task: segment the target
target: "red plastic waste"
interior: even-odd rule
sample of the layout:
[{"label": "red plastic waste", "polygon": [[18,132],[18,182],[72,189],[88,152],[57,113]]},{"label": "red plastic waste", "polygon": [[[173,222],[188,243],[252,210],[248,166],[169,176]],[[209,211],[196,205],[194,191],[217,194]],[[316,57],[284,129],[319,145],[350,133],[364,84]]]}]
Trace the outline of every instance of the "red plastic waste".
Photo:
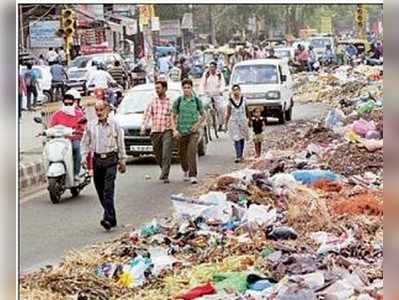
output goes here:
[{"label": "red plastic waste", "polygon": [[212,284],[211,283],[207,283],[196,287],[189,290],[183,294],[176,297],[175,299],[180,299],[189,300],[193,299],[206,295],[214,294],[215,292],[215,290]]}]

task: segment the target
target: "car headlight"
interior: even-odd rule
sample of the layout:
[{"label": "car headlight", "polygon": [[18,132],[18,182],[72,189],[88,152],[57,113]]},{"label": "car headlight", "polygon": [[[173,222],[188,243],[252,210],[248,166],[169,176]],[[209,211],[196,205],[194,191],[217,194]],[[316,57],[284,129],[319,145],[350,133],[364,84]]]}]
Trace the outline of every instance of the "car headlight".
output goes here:
[{"label": "car headlight", "polygon": [[280,95],[281,96],[279,91],[270,91],[266,93],[266,98],[269,99],[280,99]]}]

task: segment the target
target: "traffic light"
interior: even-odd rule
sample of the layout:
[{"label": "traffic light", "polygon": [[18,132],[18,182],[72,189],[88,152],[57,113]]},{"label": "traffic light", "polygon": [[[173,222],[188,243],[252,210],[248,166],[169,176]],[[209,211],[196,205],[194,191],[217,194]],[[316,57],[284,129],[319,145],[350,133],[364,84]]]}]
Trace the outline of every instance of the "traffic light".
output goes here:
[{"label": "traffic light", "polygon": [[358,27],[361,28],[364,26],[366,19],[366,11],[361,4],[358,4],[356,8],[356,10],[355,21]]},{"label": "traffic light", "polygon": [[76,23],[75,12],[71,9],[63,9],[61,12],[60,23],[60,27],[57,32],[58,35],[66,37],[72,35],[75,31]]}]

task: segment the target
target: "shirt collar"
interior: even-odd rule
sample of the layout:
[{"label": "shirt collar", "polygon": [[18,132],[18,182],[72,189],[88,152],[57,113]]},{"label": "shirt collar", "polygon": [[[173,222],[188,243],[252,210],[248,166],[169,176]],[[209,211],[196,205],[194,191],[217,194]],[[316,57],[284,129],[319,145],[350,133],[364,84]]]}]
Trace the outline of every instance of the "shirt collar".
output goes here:
[{"label": "shirt collar", "polygon": [[[105,122],[105,125],[111,125],[111,123],[109,117],[108,117]],[[97,125],[98,125],[102,124],[98,118],[97,121]]]},{"label": "shirt collar", "polygon": [[167,96],[166,95],[165,99],[161,100],[157,94],[154,99],[156,101],[162,101],[160,102],[166,101],[170,101],[169,97]]}]

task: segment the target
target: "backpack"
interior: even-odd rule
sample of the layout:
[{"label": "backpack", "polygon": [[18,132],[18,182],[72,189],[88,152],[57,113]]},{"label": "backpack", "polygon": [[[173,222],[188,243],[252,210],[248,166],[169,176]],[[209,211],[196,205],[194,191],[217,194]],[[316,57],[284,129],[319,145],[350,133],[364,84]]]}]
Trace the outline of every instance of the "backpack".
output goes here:
[{"label": "backpack", "polygon": [[[180,109],[181,99],[182,101],[182,96],[179,96],[177,100],[177,113],[179,113]],[[197,111],[200,112],[200,108],[199,99],[195,96],[194,95],[194,99],[196,103]]]}]

